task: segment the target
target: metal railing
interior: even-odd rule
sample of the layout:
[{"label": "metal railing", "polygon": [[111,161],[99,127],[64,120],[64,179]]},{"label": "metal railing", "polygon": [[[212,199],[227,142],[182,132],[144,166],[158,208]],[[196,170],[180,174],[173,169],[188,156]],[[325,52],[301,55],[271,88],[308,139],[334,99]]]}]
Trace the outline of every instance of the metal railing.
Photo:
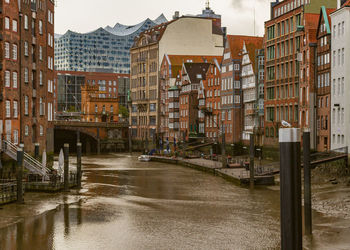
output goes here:
[{"label": "metal railing", "polygon": [[[31,156],[27,153],[24,152],[23,165],[23,166],[31,172],[39,175],[43,177],[47,177],[51,170],[45,166],[42,165],[42,163]],[[14,144],[6,140],[3,140],[2,147],[2,151],[6,154],[11,158],[15,160],[17,160],[17,151],[18,147]]]}]

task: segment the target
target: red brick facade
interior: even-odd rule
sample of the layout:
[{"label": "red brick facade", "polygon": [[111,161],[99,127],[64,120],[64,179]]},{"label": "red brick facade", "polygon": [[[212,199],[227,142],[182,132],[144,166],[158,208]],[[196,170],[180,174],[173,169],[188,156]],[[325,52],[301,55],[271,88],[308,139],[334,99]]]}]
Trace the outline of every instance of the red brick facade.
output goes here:
[{"label": "red brick facade", "polygon": [[24,143],[25,151],[34,152],[34,143],[39,143],[41,152],[45,149],[47,151],[53,150],[52,140],[53,132],[51,121],[53,120],[54,64],[54,3],[50,0],[33,2],[29,1],[18,1],[10,0],[9,2],[1,1],[1,28],[0,33],[2,36],[0,43],[1,56],[0,61],[1,67],[0,71],[1,77],[0,83],[2,98],[0,105],[3,134],[4,138],[15,143]]},{"label": "red brick facade", "polygon": [[331,70],[331,19],[328,15],[335,9],[327,9],[322,7],[318,24],[317,37],[317,151],[326,151],[330,150],[331,140]]}]

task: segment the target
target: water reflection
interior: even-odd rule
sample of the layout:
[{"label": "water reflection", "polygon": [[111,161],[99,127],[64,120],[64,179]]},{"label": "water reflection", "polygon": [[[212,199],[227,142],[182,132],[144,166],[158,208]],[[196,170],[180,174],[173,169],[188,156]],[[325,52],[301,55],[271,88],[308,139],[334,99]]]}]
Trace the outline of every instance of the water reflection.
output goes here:
[{"label": "water reflection", "polygon": [[109,156],[83,158],[84,176],[83,180],[84,190],[80,193],[78,202],[72,202],[73,193],[57,197],[58,208],[35,217],[23,218],[16,224],[0,230],[0,249],[50,249],[224,249],[279,248],[279,192],[264,189],[249,190],[237,187],[217,177],[186,168],[160,163],[139,163],[136,159],[121,155]]}]

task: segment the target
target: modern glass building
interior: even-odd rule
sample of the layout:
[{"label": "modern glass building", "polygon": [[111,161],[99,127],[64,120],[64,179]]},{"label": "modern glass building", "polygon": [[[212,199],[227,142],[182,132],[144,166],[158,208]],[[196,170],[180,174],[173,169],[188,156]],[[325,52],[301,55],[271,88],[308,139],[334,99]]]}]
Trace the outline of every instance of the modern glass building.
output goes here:
[{"label": "modern glass building", "polygon": [[154,26],[155,26],[168,21],[162,13],[156,20],[145,19],[146,20],[136,25],[130,26],[123,25],[118,23],[113,27],[108,26],[104,28],[100,28],[92,32],[83,34],[74,32],[69,30],[63,35],[55,35],[55,69],[61,71],[72,71],[95,72],[115,73],[128,74],[130,71],[130,49],[134,42],[134,38],[144,31]]}]

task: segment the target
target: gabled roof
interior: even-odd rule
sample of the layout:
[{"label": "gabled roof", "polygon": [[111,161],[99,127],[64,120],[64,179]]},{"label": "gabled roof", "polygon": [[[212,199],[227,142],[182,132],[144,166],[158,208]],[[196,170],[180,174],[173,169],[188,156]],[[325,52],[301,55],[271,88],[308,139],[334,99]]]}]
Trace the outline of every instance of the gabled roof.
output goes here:
[{"label": "gabled roof", "polygon": [[197,55],[169,55],[165,54],[163,59],[167,60],[169,65],[171,65],[171,74],[173,78],[176,77],[179,71],[182,67],[183,63],[189,62],[196,63],[203,63],[207,62],[209,63],[214,62],[215,59],[220,62],[221,62],[221,60],[222,56],[217,56]]},{"label": "gabled roof", "polygon": [[166,29],[169,24],[175,21],[176,20],[172,20],[172,21],[167,22],[153,27],[140,33],[140,35],[136,37],[136,38],[132,47],[132,48],[139,47],[140,38],[141,39],[145,38],[147,39],[147,43],[146,45],[159,42],[163,35]]},{"label": "gabled roof", "polygon": [[320,17],[320,14],[305,13],[304,15],[305,23],[305,32],[306,30],[309,34],[309,41],[315,43],[317,40],[317,35],[318,25]]},{"label": "gabled roof", "polygon": [[324,20],[326,28],[327,34],[331,34],[331,21],[330,14],[336,9],[330,9],[329,7],[327,10],[325,6],[321,6],[320,15],[319,22],[318,20],[318,24],[317,37],[318,35],[320,26],[322,19]]},{"label": "gabled roof", "polygon": [[[242,57],[242,53],[243,45],[245,42],[247,49],[248,53],[254,53],[255,55],[255,49],[261,49],[263,46],[263,37],[248,36],[234,35],[227,35],[227,42],[230,48],[231,55],[231,59],[241,59]],[[254,57],[255,59],[255,56],[251,56]]]},{"label": "gabled roof", "polygon": [[350,0],[349,0],[345,2],[342,6],[343,7],[350,7]]},{"label": "gabled roof", "polygon": [[[138,45],[140,38],[146,35],[148,35],[153,39],[149,40],[149,43],[155,43],[160,41],[168,25],[169,25],[177,21],[185,18],[204,19],[209,19],[207,18],[192,16],[182,16],[182,17],[175,19],[172,20],[153,27],[140,33],[137,40],[136,38],[134,44],[132,48],[138,47]],[[212,22],[212,34],[215,34],[222,35],[222,30],[213,23],[213,19]]]},{"label": "gabled roof", "polygon": [[184,63],[183,66],[189,78],[191,83],[200,83],[201,80],[205,80],[207,71],[208,71],[210,64],[211,63]]}]

